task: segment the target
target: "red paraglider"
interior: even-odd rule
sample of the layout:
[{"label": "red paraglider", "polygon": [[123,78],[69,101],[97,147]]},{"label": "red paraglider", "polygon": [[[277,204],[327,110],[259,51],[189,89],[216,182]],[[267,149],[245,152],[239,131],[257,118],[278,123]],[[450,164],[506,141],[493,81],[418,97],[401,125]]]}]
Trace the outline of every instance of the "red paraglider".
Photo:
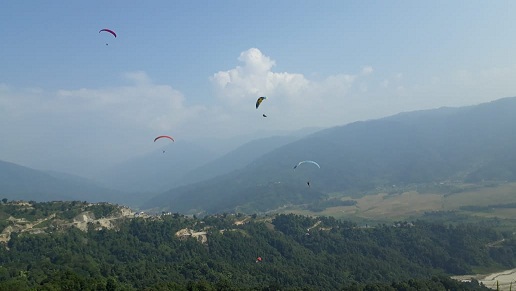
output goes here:
[{"label": "red paraglider", "polygon": [[116,38],[117,36],[115,32],[113,30],[109,29],[102,29],[98,32],[100,33],[104,31],[109,33],[111,34]]},{"label": "red paraglider", "polygon": [[256,262],[257,263],[262,261],[262,258],[261,257],[257,257]]}]

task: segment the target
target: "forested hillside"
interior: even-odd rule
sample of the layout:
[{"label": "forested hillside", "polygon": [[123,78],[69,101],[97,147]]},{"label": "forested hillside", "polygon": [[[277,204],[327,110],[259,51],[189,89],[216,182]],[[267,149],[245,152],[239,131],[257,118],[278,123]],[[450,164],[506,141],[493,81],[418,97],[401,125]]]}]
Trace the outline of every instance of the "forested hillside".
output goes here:
[{"label": "forested hillside", "polygon": [[[400,222],[394,225],[361,226],[327,217],[309,217],[293,215],[253,216],[222,214],[201,219],[166,213],[158,216],[119,216],[120,209],[106,204],[89,204],[74,202],[34,203],[3,202],[0,206],[0,216],[3,233],[20,223],[29,224],[40,221],[32,227],[39,232],[12,231],[9,239],[0,249],[0,290],[22,290],[33,288],[44,290],[74,289],[89,290],[163,290],[175,288],[181,290],[275,290],[279,289],[328,290],[363,290],[367,285],[386,290],[403,290],[402,286],[428,286],[432,290],[481,290],[477,283],[461,283],[448,279],[448,275],[472,273],[476,268],[511,268],[515,266],[516,242],[511,235],[498,232],[489,225],[464,224],[453,226],[422,221]],[[86,214],[97,219],[82,230],[68,224]],[[103,227],[98,221],[103,217],[117,220],[111,227]]]}]

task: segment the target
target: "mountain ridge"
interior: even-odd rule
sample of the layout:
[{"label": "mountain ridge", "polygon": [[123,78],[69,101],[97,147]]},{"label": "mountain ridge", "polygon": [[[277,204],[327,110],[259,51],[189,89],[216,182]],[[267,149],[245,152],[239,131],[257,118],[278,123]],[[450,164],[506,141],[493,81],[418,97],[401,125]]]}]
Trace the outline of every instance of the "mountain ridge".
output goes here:
[{"label": "mountain ridge", "polygon": [[93,202],[113,202],[117,201],[119,197],[123,196],[123,192],[118,191],[102,187],[87,179],[67,174],[47,171],[42,171],[4,161],[0,161],[0,191],[2,198],[21,200],[45,201],[60,200],[87,200]]},{"label": "mountain ridge", "polygon": [[[436,109],[401,113],[381,119],[355,122],[347,125],[325,129],[266,153],[242,169],[215,179],[186,187],[175,188],[155,197],[143,206],[148,208],[169,206],[165,209],[183,211],[200,210],[221,211],[236,210],[238,206],[230,206],[243,195],[248,195],[257,204],[261,196],[271,189],[258,190],[260,184],[273,185],[276,181],[297,188],[306,183],[306,176],[300,177],[293,173],[292,166],[301,160],[315,160],[321,165],[321,169],[310,174],[312,190],[321,193],[342,192],[350,194],[363,193],[379,187],[437,182],[445,180],[460,180],[466,182],[475,182],[485,179],[516,180],[516,148],[516,98],[510,97],[491,102],[472,106]],[[297,196],[277,189],[275,194]],[[214,203],[224,200],[229,202],[214,208]]]}]

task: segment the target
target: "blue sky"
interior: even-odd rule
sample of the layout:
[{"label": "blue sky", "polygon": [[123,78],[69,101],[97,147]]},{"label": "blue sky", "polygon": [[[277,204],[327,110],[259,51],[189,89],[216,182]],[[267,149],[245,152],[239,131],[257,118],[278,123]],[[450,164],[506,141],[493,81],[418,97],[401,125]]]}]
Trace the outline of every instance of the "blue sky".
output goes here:
[{"label": "blue sky", "polygon": [[[247,134],[263,135],[277,131],[297,130],[307,127],[326,127],[385,116],[405,111],[451,106],[470,105],[516,95],[516,2],[511,1],[151,1],[24,1],[6,0],[0,10],[0,135],[10,139],[0,142],[0,159],[34,167],[67,170],[64,163],[94,169],[92,158],[101,155],[105,163],[119,161],[154,150],[156,146],[148,141],[161,134],[171,134],[180,142],[212,137],[229,137]],[[258,96],[268,96],[258,111],[253,106]],[[117,38],[98,31],[104,27],[117,31]],[[69,142],[63,145],[62,140],[70,137]]]}]

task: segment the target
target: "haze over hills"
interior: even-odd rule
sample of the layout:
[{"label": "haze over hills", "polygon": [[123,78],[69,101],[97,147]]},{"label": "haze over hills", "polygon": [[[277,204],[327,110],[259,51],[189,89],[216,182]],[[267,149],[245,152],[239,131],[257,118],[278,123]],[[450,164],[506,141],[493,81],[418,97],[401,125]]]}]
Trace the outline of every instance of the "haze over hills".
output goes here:
[{"label": "haze over hills", "polygon": [[10,200],[30,200],[37,201],[70,200],[74,200],[96,202],[117,202],[124,196],[123,192],[118,191],[102,187],[87,179],[67,174],[52,172],[46,172],[25,167],[4,161],[0,161],[0,187],[1,199],[6,198]]},{"label": "haze over hills", "polygon": [[37,170],[12,163],[4,162],[0,170],[0,193],[8,193],[3,196],[9,199],[20,199],[40,201],[65,200],[77,200],[93,202],[106,201],[119,203],[136,207],[154,195],[174,187],[196,182],[224,174],[243,167],[264,153],[297,139],[313,129],[307,129],[302,132],[292,132],[283,136],[276,136],[252,140],[220,157],[216,154],[221,150],[210,151],[211,142],[204,146],[198,144],[179,141],[166,143],[154,152],[134,158],[118,165],[100,172],[94,178],[85,178],[60,172]]},{"label": "haze over hills", "polygon": [[[156,152],[134,159],[98,175],[98,180],[93,181],[59,173],[40,171],[5,162],[0,163],[0,190],[5,198],[41,201],[64,200],[108,201],[150,209],[196,213],[229,211],[264,212],[290,205],[315,204],[327,201],[329,196],[360,196],[371,192],[386,191],[394,185],[400,186],[458,181],[468,183],[476,183],[484,180],[516,181],[516,98],[505,98],[493,102],[467,107],[438,109],[403,113],[382,119],[358,122],[319,131],[303,138],[298,135],[276,136],[252,141],[220,157],[201,146],[178,142],[172,143]],[[301,160],[316,160],[322,168],[307,167],[291,168]],[[332,203],[351,203],[333,200]],[[167,191],[156,196],[159,191]],[[311,182],[310,188],[305,184]]]},{"label": "haze over hills", "polygon": [[196,144],[180,141],[173,142],[166,140],[160,148],[154,152],[145,155],[139,156],[119,164],[98,174],[95,179],[108,186],[122,191],[131,192],[158,193],[176,186],[179,184],[184,173],[194,169],[212,160],[218,156],[207,147],[203,147]]},{"label": "haze over hills", "polygon": [[[313,198],[308,192],[323,197],[326,193],[337,192],[352,195],[361,195],[371,190],[411,184],[438,183],[449,180],[475,183],[483,180],[516,181],[516,98],[505,98],[499,100],[474,106],[455,108],[444,108],[404,113],[382,119],[359,122],[320,131],[309,136],[264,154],[242,169],[212,180],[170,190],[148,201],[143,207],[186,212],[207,212],[232,211],[243,209],[256,210],[259,204],[266,204],[271,209],[287,204],[309,203]],[[301,160],[316,160],[321,166],[321,170],[293,171],[291,167]],[[306,189],[306,180],[312,181],[312,188]],[[274,197],[281,202],[273,202]]]},{"label": "haze over hills", "polygon": [[193,143],[177,141],[168,144],[159,150],[146,155],[137,157],[119,164],[97,175],[96,180],[112,188],[128,192],[160,193],[171,188],[201,181],[221,175],[243,167],[263,154],[299,138],[299,135],[288,135],[254,139],[221,156],[210,150],[210,142],[203,146]]},{"label": "haze over hills", "polygon": [[246,143],[232,151],[200,167],[186,173],[183,178],[181,184],[184,185],[209,179],[242,168],[263,154],[300,138],[297,136],[287,135],[285,136],[275,136],[266,138],[256,139]]}]

